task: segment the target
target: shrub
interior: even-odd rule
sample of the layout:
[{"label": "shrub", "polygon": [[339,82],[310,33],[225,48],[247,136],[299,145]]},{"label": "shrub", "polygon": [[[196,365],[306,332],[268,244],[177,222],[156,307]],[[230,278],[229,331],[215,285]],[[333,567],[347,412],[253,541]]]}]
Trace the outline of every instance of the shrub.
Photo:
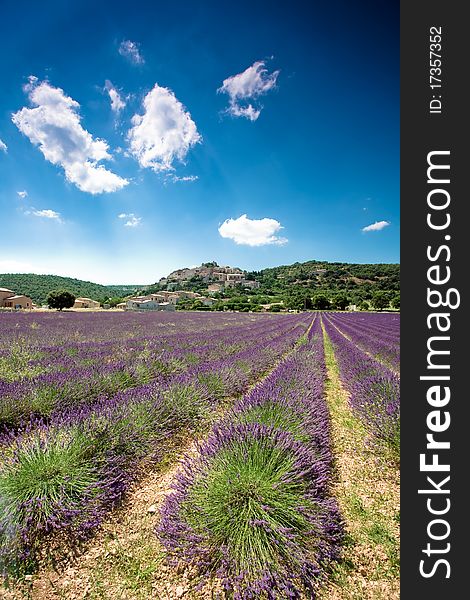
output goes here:
[{"label": "shrub", "polygon": [[317,460],[307,447],[294,439],[292,435],[274,428],[250,423],[217,428],[202,448],[198,458],[186,460],[177,482],[175,492],[166,500],[158,532],[167,549],[179,557],[196,564],[203,575],[218,575],[235,598],[249,598],[300,597],[300,589],[312,591],[312,583],[319,576],[323,562],[335,558],[341,534],[340,520],[335,504],[323,498],[318,489]]},{"label": "shrub", "polygon": [[35,555],[41,537],[66,526],[75,530],[76,534],[80,529],[85,530],[95,517],[96,502],[101,494],[98,484],[98,475],[96,467],[88,456],[89,443],[85,436],[70,435],[57,431],[53,432],[49,431],[46,438],[39,429],[7,456],[0,470],[0,544],[2,550],[0,554],[0,566],[4,569],[14,570],[28,568],[35,559]]}]

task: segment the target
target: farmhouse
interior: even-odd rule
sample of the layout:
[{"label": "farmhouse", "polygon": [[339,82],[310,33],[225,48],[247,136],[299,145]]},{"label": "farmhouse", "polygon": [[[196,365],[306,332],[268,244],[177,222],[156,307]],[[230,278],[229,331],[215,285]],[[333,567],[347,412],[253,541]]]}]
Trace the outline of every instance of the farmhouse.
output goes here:
[{"label": "farmhouse", "polygon": [[200,296],[196,299],[200,301],[201,301],[204,306],[212,306],[215,300],[212,298],[201,296]]},{"label": "farmhouse", "polygon": [[149,294],[148,297],[149,299],[154,300],[157,302],[165,302],[166,300],[165,296],[162,294],[152,293],[154,294]]},{"label": "farmhouse", "polygon": [[32,309],[33,305],[32,300],[29,296],[15,294],[15,292],[6,288],[0,288],[0,307],[10,308],[15,309]]},{"label": "farmhouse", "polygon": [[219,282],[224,282],[225,286],[234,285],[237,283],[241,283],[244,279],[244,273],[231,273],[224,271],[222,272],[214,272],[214,276],[218,279]]},{"label": "farmhouse", "polygon": [[81,298],[76,298],[73,308],[84,308],[82,309],[90,308],[95,309],[100,307],[100,303],[97,301],[87,298],[79,297]]},{"label": "farmhouse", "polygon": [[200,298],[201,295],[199,293],[195,292],[182,290],[179,290],[174,292],[178,300],[181,299],[196,299]]},{"label": "farmhouse", "polygon": [[148,296],[148,299],[158,299],[159,303],[160,301],[167,302],[174,305],[178,303],[179,300],[184,299],[196,299],[200,297],[199,293],[183,290],[171,291],[167,291],[163,290],[156,294],[152,294]]},{"label": "farmhouse", "polygon": [[135,298],[128,299],[125,306],[126,310],[153,310],[164,311],[162,310],[171,311],[176,309],[173,303],[167,302],[159,302],[153,299],[145,297],[139,297]]},{"label": "farmhouse", "polygon": [[252,280],[246,280],[242,282],[244,288],[258,289],[260,287],[260,283],[258,281]]}]

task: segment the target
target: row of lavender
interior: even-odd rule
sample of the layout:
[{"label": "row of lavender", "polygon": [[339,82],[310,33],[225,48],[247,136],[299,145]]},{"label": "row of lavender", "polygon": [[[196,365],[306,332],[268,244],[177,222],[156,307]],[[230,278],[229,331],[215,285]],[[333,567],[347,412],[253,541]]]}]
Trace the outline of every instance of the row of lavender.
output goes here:
[{"label": "row of lavender", "polygon": [[[223,399],[242,393],[289,349],[293,347],[306,329],[310,319],[305,314],[271,319],[255,326],[256,342],[239,324],[229,327],[231,342],[239,344],[238,351],[227,357],[219,346],[219,358],[193,364],[188,370],[112,394],[96,396],[93,402],[66,403],[45,418],[34,416],[17,427],[4,429],[0,442],[0,562],[6,572],[32,568],[38,556],[58,539],[63,543],[88,535],[102,520],[105,514],[119,502],[144,465],[161,460],[179,433],[200,427]],[[205,326],[210,329],[213,315],[206,315]],[[226,339],[226,333],[221,329],[218,333]],[[76,385],[85,385],[79,379]]]},{"label": "row of lavender", "polygon": [[[228,319],[223,315],[206,315],[206,320],[194,319],[193,315],[184,314],[162,323],[156,315],[142,315],[148,317],[147,334],[131,336],[131,330],[135,322],[124,315],[103,315],[114,335],[114,339],[103,339],[98,328],[97,337],[102,340],[94,343],[80,316],[78,325],[82,325],[79,342],[69,339],[77,331],[73,315],[69,314],[61,343],[41,345],[34,334],[31,339],[25,337],[24,326],[26,316],[22,318],[23,335],[16,340],[21,340],[22,356],[27,358],[22,377],[18,376],[22,369],[12,369],[17,376],[1,380],[1,365],[16,360],[15,346],[0,357],[0,428],[17,426],[32,415],[46,417],[82,404],[89,404],[104,396],[110,397],[120,390],[146,384],[153,380],[163,380],[210,363],[217,363],[222,356],[243,362],[244,353],[262,336],[265,341],[282,340],[285,335],[298,337],[306,319],[290,316],[282,320],[262,317],[256,321],[243,315]],[[35,317],[33,333],[40,328],[45,339],[55,339],[54,331],[49,335],[50,314]],[[95,317],[90,315],[88,327],[95,325]],[[115,325],[122,317],[121,330]],[[175,330],[175,318],[178,322],[177,332]]]},{"label": "row of lavender", "polygon": [[[276,321],[271,315],[260,315],[256,320],[253,315],[235,314],[212,314],[209,320],[205,314],[197,320],[195,313],[178,314],[170,318],[164,313],[99,314],[100,320],[93,313],[86,315],[67,313],[60,315],[51,315],[47,313],[29,314],[0,314],[0,378],[10,381],[34,377],[39,373],[63,372],[100,363],[108,364],[118,361],[133,362],[142,355],[157,354],[164,350],[196,348],[217,340],[222,344],[225,332],[226,351],[230,351],[230,343],[234,338],[229,332],[243,327],[247,330],[275,327]],[[8,366],[12,367],[9,373]]]},{"label": "row of lavender", "polygon": [[323,315],[323,322],[333,347],[338,365],[341,379],[343,384],[350,393],[350,403],[353,409],[360,417],[362,421],[376,439],[386,444],[398,460],[400,443],[400,379],[397,373],[359,348],[355,343],[343,335],[335,325],[337,321],[330,316]]},{"label": "row of lavender", "polygon": [[379,360],[383,361],[393,369],[398,372],[400,368],[400,319],[399,315],[391,313],[366,313],[332,313],[329,317],[332,323],[343,333],[362,349],[371,354]]},{"label": "row of lavender", "polygon": [[248,393],[212,430],[207,440],[200,446],[196,457],[188,456],[184,460],[172,493],[165,502],[157,534],[167,549],[170,562],[183,561],[198,572],[201,586],[215,575],[221,581],[231,597],[239,599],[300,598],[303,592],[312,597],[327,564],[337,558],[343,530],[337,505],[329,493],[332,459],[329,431],[329,415],[324,396],[325,367],[323,341],[320,319],[316,318],[303,345],[289,356],[263,381]]},{"label": "row of lavender", "polygon": [[[47,311],[49,312],[13,313],[1,313],[0,344],[3,349],[13,342],[27,340],[29,344],[35,347],[44,345],[45,341],[51,345],[60,345],[68,341],[97,343],[118,340],[124,338],[132,339],[146,336],[150,333],[195,331],[203,329],[207,320],[207,313],[150,312],[98,312],[84,313]],[[211,314],[211,324],[217,329],[232,325],[238,325],[242,320],[246,322],[257,321],[259,316],[266,319],[273,315],[256,315],[233,313]]]}]

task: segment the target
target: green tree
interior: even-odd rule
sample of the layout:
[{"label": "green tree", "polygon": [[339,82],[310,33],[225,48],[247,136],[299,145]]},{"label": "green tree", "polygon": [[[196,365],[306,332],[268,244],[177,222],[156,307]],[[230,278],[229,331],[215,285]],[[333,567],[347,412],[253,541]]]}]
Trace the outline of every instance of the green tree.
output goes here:
[{"label": "green tree", "polygon": [[334,308],[341,310],[345,310],[347,307],[351,302],[349,297],[343,294],[339,294],[341,295],[335,296],[332,300],[332,304]]},{"label": "green tree", "polygon": [[66,308],[71,308],[74,304],[76,298],[72,293],[66,290],[58,290],[49,292],[47,299],[47,303],[50,308],[54,308],[60,311]]},{"label": "green tree", "polygon": [[219,266],[217,262],[215,261],[212,261],[208,262],[202,263],[202,265],[200,266],[209,268],[212,267],[217,267]]},{"label": "green tree", "polygon": [[328,298],[324,295],[320,294],[316,295],[312,298],[312,304],[314,309],[321,310],[325,310],[329,308],[330,306],[330,302]]},{"label": "green tree", "polygon": [[285,307],[289,309],[300,310],[308,310],[313,308],[312,300],[310,294],[303,289],[295,288],[291,293],[283,297]]},{"label": "green tree", "polygon": [[382,291],[378,291],[373,294],[372,299],[372,305],[379,311],[384,309],[388,307],[390,303],[390,299],[388,294]]},{"label": "green tree", "polygon": [[367,301],[363,300],[358,304],[358,306],[359,310],[363,311],[365,310],[369,310],[369,304]]},{"label": "green tree", "polygon": [[113,308],[117,306],[117,304],[122,303],[124,300],[124,298],[120,297],[108,297],[101,303],[104,304],[109,304],[110,307]]},{"label": "green tree", "polygon": [[391,306],[396,309],[400,309],[400,295],[398,294],[394,296],[391,301]]}]

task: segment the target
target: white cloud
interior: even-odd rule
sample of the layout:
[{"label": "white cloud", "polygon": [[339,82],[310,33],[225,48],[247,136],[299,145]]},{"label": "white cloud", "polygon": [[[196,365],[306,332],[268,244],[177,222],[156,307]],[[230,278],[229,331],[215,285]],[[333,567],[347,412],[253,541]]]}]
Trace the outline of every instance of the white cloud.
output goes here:
[{"label": "white cloud", "polygon": [[61,218],[59,213],[53,210],[49,209],[44,209],[40,210],[35,210],[31,213],[35,216],[50,219],[61,221]]},{"label": "white cloud", "polygon": [[191,182],[195,181],[199,179],[199,177],[194,175],[184,176],[178,176],[175,175],[172,177],[172,181],[175,182]]},{"label": "white cloud", "polygon": [[26,215],[53,220],[54,220],[60,223],[63,223],[62,219],[59,213],[51,209],[43,209],[39,210],[32,208],[29,210],[25,210],[24,213]]},{"label": "white cloud", "polygon": [[7,153],[7,146],[0,138],[0,150],[6,153]]},{"label": "white cloud", "polygon": [[34,108],[24,107],[12,115],[12,121],[18,128],[34,145],[38,145],[46,160],[64,169],[67,180],[74,184],[82,191],[94,194],[117,191],[129,183],[127,179],[122,178],[97,163],[102,160],[108,160],[112,158],[108,151],[108,143],[104,140],[95,138],[81,126],[78,111],[80,104],[64,94],[63,90],[52,86],[46,82],[38,83],[38,79],[32,76],[28,85],[24,87]]},{"label": "white cloud", "polygon": [[284,245],[289,241],[285,238],[279,237],[275,234],[283,228],[279,221],[270,218],[256,219],[249,219],[245,214],[236,219],[231,218],[224,221],[218,230],[221,236],[233,240],[236,244],[243,245],[253,246],[272,245]]},{"label": "white cloud", "polygon": [[234,102],[234,103],[231,102],[230,106],[227,110],[228,113],[235,117],[244,117],[252,121],[256,121],[260,114],[262,108],[255,109],[252,104],[247,104],[249,106],[243,107]]},{"label": "white cloud", "polygon": [[119,49],[119,54],[125,57],[130,60],[133,64],[144,64],[145,61],[140,53],[139,46],[137,43],[129,40],[125,40],[120,43]]},{"label": "white cloud", "polygon": [[135,114],[132,120],[133,127],[128,131],[129,148],[130,152],[138,161],[141,167],[150,168],[157,172],[174,171],[173,163],[175,160],[184,161],[189,149],[202,139],[190,114],[170,89],[155,84],[154,88],[143,99],[144,115]]},{"label": "white cloud", "polygon": [[126,104],[125,100],[123,100],[118,91],[109,80],[105,80],[105,89],[107,92],[111,101],[111,110],[117,114],[124,108],[125,108]]},{"label": "white cloud", "polygon": [[24,191],[17,191],[17,194],[20,198],[25,199],[28,195],[28,194],[26,190],[22,190]]},{"label": "white cloud", "polygon": [[364,232],[375,231],[379,231],[390,225],[390,222],[386,221],[382,220],[384,221],[379,221],[362,228],[363,233]]},{"label": "white cloud", "polygon": [[127,213],[122,213],[118,215],[119,220],[120,219],[128,219],[124,224],[125,227],[129,227],[133,228],[138,226],[141,222],[142,218],[137,216],[133,213],[125,214]]},{"label": "white cloud", "polygon": [[218,89],[218,93],[226,93],[229,97],[229,106],[225,111],[235,117],[244,117],[252,121],[258,120],[262,107],[253,105],[251,101],[255,100],[260,96],[265,94],[275,87],[280,70],[269,73],[265,66],[265,61],[257,61],[243,72],[225,79],[222,86]]}]

